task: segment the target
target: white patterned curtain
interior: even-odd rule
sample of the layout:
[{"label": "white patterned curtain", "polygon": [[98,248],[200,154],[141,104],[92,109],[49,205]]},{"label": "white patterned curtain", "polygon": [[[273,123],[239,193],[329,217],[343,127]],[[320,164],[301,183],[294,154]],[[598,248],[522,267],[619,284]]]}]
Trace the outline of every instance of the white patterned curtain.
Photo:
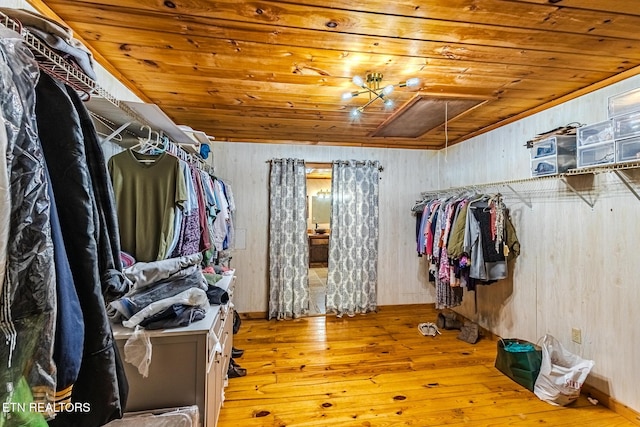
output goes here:
[{"label": "white patterned curtain", "polygon": [[269,252],[270,293],[268,318],[285,319],[296,318],[307,314],[309,307],[308,261],[307,212],[306,177],[304,161],[297,159],[273,159],[271,163],[270,178],[270,209]]},{"label": "white patterned curtain", "polygon": [[326,304],[327,313],[334,312],[340,317],[345,314],[349,316],[377,310],[377,282],[378,232],[379,162],[375,161],[357,162],[359,161],[334,161],[332,169],[332,200],[330,241]]}]

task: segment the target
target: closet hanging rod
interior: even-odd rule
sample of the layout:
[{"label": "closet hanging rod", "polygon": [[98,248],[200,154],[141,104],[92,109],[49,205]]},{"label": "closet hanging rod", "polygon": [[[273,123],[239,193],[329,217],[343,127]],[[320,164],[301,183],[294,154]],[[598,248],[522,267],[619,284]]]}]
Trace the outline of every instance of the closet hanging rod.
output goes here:
[{"label": "closet hanging rod", "polygon": [[[93,95],[101,97],[125,113],[131,120],[114,131],[106,140],[109,140],[124,130],[133,121],[151,127],[149,123],[141,117],[132,109],[103,88],[99,84],[70,63],[22,26],[19,20],[13,18],[0,11],[0,24],[19,34],[23,39],[36,59],[39,68],[56,79],[62,81],[84,96],[85,102]],[[185,151],[179,145],[178,150]],[[198,159],[198,155],[192,157]]]},{"label": "closet hanging rod", "polygon": [[[335,163],[347,164],[349,162],[345,161],[320,162],[308,162],[304,160],[300,159],[295,159],[296,163],[301,162],[307,165],[325,165],[329,168],[331,168],[332,164]],[[281,162],[288,159],[282,158],[275,158],[264,161],[266,163]],[[366,164],[366,161],[356,161],[356,165],[361,165]],[[380,165],[377,169],[381,172],[385,169]]]},{"label": "closet hanging rod", "polygon": [[422,197],[438,194],[451,192],[452,193],[467,191],[471,189],[480,190],[484,188],[496,187],[512,185],[516,184],[556,179],[567,174],[560,174],[558,175],[554,175],[538,177],[526,178],[511,180],[493,182],[478,184],[473,184],[465,186],[453,187],[446,189],[432,190],[421,192]]},{"label": "closet hanging rod", "polygon": [[95,81],[70,64],[61,56],[51,49],[39,39],[28,31],[18,20],[11,17],[0,11],[0,23],[19,34],[32,52],[37,60],[38,67],[48,74],[57,79],[65,82],[75,90],[83,94],[85,98],[90,97],[96,90],[97,86]]},{"label": "closet hanging rod", "polygon": [[33,54],[37,61],[39,68],[56,79],[64,82],[80,93],[85,95],[85,102],[89,96],[97,95],[105,99],[128,115],[132,119],[142,124],[149,124],[140,117],[130,108],[121,102],[98,84],[98,83],[76,68],[26,29],[22,25],[18,20],[11,17],[0,11],[0,23],[19,34],[23,39]]},{"label": "closet hanging rod", "polygon": [[604,166],[576,169],[572,169],[560,174],[509,180],[470,185],[443,189],[432,190],[421,192],[422,197],[452,192],[459,192],[471,189],[478,189],[494,187],[507,186],[517,184],[550,180],[556,180],[561,179],[567,176],[573,176],[591,174],[596,174],[614,172],[619,170],[634,169],[640,168],[640,162],[630,162]]}]

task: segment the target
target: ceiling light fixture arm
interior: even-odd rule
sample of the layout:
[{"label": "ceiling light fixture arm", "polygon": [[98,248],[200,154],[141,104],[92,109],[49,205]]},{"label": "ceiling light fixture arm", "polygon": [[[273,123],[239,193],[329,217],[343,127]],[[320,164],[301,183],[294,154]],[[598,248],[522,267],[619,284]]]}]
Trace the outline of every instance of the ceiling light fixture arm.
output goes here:
[{"label": "ceiling light fixture arm", "polygon": [[366,108],[378,99],[382,100],[388,107],[394,104],[388,96],[393,92],[396,87],[406,87],[417,86],[419,83],[419,79],[413,78],[407,80],[393,85],[387,85],[383,87],[379,87],[383,77],[383,73],[368,73],[365,80],[358,76],[354,76],[352,80],[355,85],[360,87],[363,90],[348,92],[343,94],[341,99],[347,100],[365,93],[369,93],[369,100],[366,104],[355,109],[352,114],[356,116],[363,112],[365,108]]}]

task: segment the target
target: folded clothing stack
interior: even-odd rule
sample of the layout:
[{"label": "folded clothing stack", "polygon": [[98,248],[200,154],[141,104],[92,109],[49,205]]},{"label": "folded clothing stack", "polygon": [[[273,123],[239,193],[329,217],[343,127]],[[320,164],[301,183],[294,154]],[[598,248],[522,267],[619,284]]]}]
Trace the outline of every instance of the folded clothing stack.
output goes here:
[{"label": "folded clothing stack", "polygon": [[[156,329],[187,326],[193,321],[200,320],[205,316],[210,304],[208,293],[210,286],[203,274],[200,265],[202,258],[201,253],[188,256],[144,263],[140,262],[124,269],[124,274],[131,282],[131,289],[125,296],[110,303],[109,310],[112,320],[122,320],[122,324],[126,327],[133,328],[138,325],[144,326],[148,329]],[[217,296],[221,301],[225,296]]]}]

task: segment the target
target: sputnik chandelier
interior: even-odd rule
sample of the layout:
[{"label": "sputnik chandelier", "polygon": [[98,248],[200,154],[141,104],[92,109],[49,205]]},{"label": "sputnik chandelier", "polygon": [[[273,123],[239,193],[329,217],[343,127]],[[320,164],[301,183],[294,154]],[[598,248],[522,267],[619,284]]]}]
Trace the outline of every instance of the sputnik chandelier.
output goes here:
[{"label": "sputnik chandelier", "polygon": [[383,77],[383,73],[370,73],[366,75],[366,80],[359,76],[354,76],[352,80],[355,85],[359,86],[362,90],[347,92],[342,95],[342,100],[348,100],[354,97],[364,94],[369,94],[369,101],[365,104],[352,110],[351,117],[359,117],[367,107],[377,100],[382,101],[386,107],[392,107],[394,103],[389,97],[396,87],[413,87],[418,85],[420,81],[419,78],[411,78],[397,84],[393,85],[392,84],[381,87],[381,82]]}]

